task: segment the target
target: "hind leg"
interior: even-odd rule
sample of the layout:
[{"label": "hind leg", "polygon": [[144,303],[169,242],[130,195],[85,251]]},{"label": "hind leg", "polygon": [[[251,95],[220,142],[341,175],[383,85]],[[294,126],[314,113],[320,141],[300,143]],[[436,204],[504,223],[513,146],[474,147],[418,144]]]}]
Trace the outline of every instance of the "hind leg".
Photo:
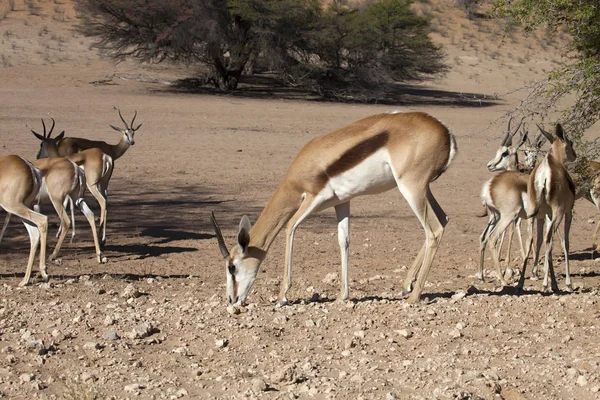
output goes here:
[{"label": "hind leg", "polygon": [[102,252],[100,248],[96,226],[95,227],[94,215],[90,208],[87,205],[83,199],[78,199],[80,200],[76,203],[88,221],[91,228],[94,242],[97,258],[98,263],[103,263],[107,262],[107,258],[102,256]]}]

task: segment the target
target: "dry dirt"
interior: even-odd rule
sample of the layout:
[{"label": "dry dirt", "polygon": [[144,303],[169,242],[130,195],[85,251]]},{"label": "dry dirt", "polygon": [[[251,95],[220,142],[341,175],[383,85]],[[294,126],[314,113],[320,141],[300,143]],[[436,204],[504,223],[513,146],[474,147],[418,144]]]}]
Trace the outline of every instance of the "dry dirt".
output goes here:
[{"label": "dry dirt", "polygon": [[[17,0],[17,8],[0,19],[0,153],[34,158],[39,144],[28,131],[41,129],[40,118],[54,117],[68,135],[118,142],[118,134],[107,126],[120,123],[112,105],[119,106],[129,118],[136,109],[141,127],[134,146],[116,164],[109,192],[107,264],[95,264],[90,231],[81,215],[76,216],[78,232],[74,242],[63,245],[61,265],[48,265],[52,281],[19,289],[29,248],[23,225],[13,222],[0,246],[0,397],[15,399],[46,398],[182,398],[447,399],[600,399],[600,349],[598,343],[600,265],[591,255],[591,236],[598,214],[588,202],[577,201],[571,237],[571,256],[575,293],[541,294],[541,282],[527,280],[525,296],[499,287],[493,278],[482,284],[475,278],[479,235],[486,221],[480,217],[479,187],[490,175],[485,168],[501,135],[501,125],[488,126],[518,102],[521,93],[506,94],[551,67],[557,48],[518,35],[499,48],[498,30],[474,25],[444,1],[430,2],[440,23],[435,38],[446,45],[454,69],[445,79],[411,87],[392,105],[337,104],[272,96],[248,88],[230,97],[177,91],[165,82],[193,75],[193,68],[110,63],[88,48],[90,42],[73,31],[74,14],[66,3],[37,1],[39,17]],[[351,301],[343,305],[333,302],[339,290],[339,254],[333,210],[310,217],[300,228],[295,241],[293,304],[276,310],[273,303],[282,275],[284,236],[279,235],[262,267],[245,311],[236,316],[226,313],[225,272],[207,214],[215,210],[230,244],[234,239],[238,220],[246,213],[254,222],[298,150],[310,139],[368,115],[397,109],[428,111],[454,130],[460,152],[450,169],[431,188],[450,219],[420,304],[410,306],[399,294],[406,271],[425,238],[417,220],[397,190],[352,202],[350,267]],[[560,286],[564,287],[563,264],[558,243],[554,247]],[[48,206],[51,223],[49,247],[54,246],[57,219]],[[511,267],[516,269],[519,263],[515,245]]]}]

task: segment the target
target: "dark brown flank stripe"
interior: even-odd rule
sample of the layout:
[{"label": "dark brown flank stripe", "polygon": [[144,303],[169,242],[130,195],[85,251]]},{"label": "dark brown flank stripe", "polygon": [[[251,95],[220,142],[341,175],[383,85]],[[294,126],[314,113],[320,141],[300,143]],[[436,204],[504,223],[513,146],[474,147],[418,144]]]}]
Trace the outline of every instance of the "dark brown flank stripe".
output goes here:
[{"label": "dark brown flank stripe", "polygon": [[386,145],[389,139],[389,131],[384,131],[359,143],[345,152],[340,158],[333,163],[321,174],[320,178],[326,183],[330,177],[338,176],[356,166],[378,150]]}]

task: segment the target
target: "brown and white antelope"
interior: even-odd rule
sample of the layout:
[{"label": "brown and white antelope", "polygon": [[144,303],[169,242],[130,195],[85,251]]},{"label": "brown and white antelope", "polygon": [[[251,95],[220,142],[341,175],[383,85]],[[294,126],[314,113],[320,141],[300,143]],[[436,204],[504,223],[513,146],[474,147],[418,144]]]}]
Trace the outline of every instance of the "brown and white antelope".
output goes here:
[{"label": "brown and white antelope", "polygon": [[244,304],[256,277],[259,267],[277,234],[286,225],[286,249],[282,284],[277,305],[287,304],[287,293],[291,285],[292,251],[295,230],[304,219],[314,212],[334,207],[338,224],[338,241],[341,252],[341,290],[338,300],[348,299],[348,262],[350,201],[356,196],[379,193],[398,187],[425,230],[425,241],[406,277],[404,288],[411,302],[418,301],[448,219],[431,192],[429,185],[449,167],[457,151],[455,138],[445,125],[430,115],[420,112],[372,115],[340,129],[314,139],[304,146],[290,166],[283,179],[253,227],[246,215],[241,219],[236,244],[228,251],[218,225],[211,214],[221,252],[226,261],[227,296],[230,304]]},{"label": "brown and white antelope", "polygon": [[[510,171],[522,173],[532,172],[543,143],[543,138],[540,134],[533,143],[525,146],[525,142],[529,143],[528,134],[525,129],[521,140],[517,146],[513,146],[512,141],[521,126],[521,123],[513,133],[510,128],[512,120],[509,120],[507,133],[495,155],[486,166],[490,172],[501,172],[487,181],[482,188],[482,201],[489,217],[489,221],[480,238],[480,270],[478,274],[479,279],[483,280],[483,270],[485,250],[489,237],[500,221],[502,213],[507,218],[516,218],[508,224],[509,233],[506,263],[510,264],[510,253],[513,234],[513,225],[517,230],[522,259],[525,257],[525,250],[523,245],[520,224],[523,213],[521,198],[526,190],[526,182],[523,186],[524,175],[511,173],[503,175],[502,171]],[[541,244],[543,222],[538,221],[538,240],[536,244],[535,263],[536,265]],[[500,242],[497,247],[498,255],[496,256],[499,261],[499,256],[506,230],[498,233]],[[519,151],[525,153],[524,161],[520,162],[518,155]],[[503,273],[498,262],[496,266],[499,274]],[[505,191],[506,187],[512,185],[512,189]],[[492,241],[495,250],[497,245]]]},{"label": "brown and white antelope", "polygon": [[45,280],[49,279],[46,269],[46,245],[48,225],[46,216],[34,211],[30,208],[32,203],[39,193],[43,185],[43,181],[39,169],[29,162],[16,155],[0,156],[0,205],[7,213],[7,217],[12,214],[21,217],[30,237],[30,250],[28,262],[24,278],[19,285],[23,286],[29,283],[33,264],[38,246],[40,247],[40,257],[39,266],[41,277]]},{"label": "brown and white antelope", "polygon": [[[70,155],[67,158],[74,162],[76,165],[84,170],[85,178],[87,187],[90,192],[98,202],[101,208],[100,217],[100,222],[101,236],[100,243],[103,247],[106,241],[107,203],[107,190],[113,169],[113,160],[111,156],[104,153],[100,148],[90,148]],[[56,158],[61,157],[58,151],[58,143],[64,135],[64,131],[54,138],[51,137],[55,124],[54,118],[50,131],[46,134],[46,127],[42,118],[42,122],[44,131],[42,135],[32,130],[32,132],[41,142],[39,151],[37,155],[38,159],[47,157],[52,158]]]},{"label": "brown and white antelope", "polygon": [[[92,231],[92,232],[98,263],[106,262],[106,258],[102,256],[99,244],[97,232],[94,219],[94,215],[85,202],[83,196],[86,187],[85,172],[72,161],[66,158],[45,158],[36,160],[33,164],[40,172],[43,183],[42,187],[38,195],[33,201],[34,209],[39,211],[40,203],[46,200],[50,200],[61,221],[60,226],[57,243],[53,252],[49,257],[50,262],[55,260],[65,239],[67,232],[71,226],[71,221],[65,209],[65,205],[68,197],[72,199],[87,219]],[[11,214],[7,213],[4,227],[0,236],[1,241],[3,233],[10,221]]]},{"label": "brown and white antelope", "polygon": [[109,126],[123,134],[118,143],[113,145],[107,143],[103,141],[90,140],[82,138],[72,137],[61,137],[56,139],[56,147],[58,156],[64,157],[92,148],[98,148],[111,157],[114,162],[124,154],[135,142],[134,136],[136,131],[143,125],[141,124],[134,128],[134,124],[137,114],[136,110],[130,125],[127,124],[119,109],[115,107],[119,114],[119,116],[126,128],[124,129],[111,125]]},{"label": "brown and white antelope", "polygon": [[[522,139],[516,147],[512,147],[513,136],[518,132],[520,125],[513,134],[510,130],[510,121],[507,134],[495,156],[487,165],[489,172],[502,171],[484,183],[481,193],[482,202],[489,216],[489,221],[480,237],[480,258],[478,279],[484,281],[484,269],[485,249],[490,238],[492,258],[497,269],[499,278],[502,284],[506,284],[499,260],[499,253],[498,242],[509,226],[526,216],[523,200],[526,195],[528,175],[517,170],[518,163],[517,152],[527,139],[527,134],[523,134]],[[522,241],[519,225],[517,225],[519,241]],[[509,245],[512,238],[512,233],[509,239]]]},{"label": "brown and white antelope", "polygon": [[[600,213],[600,162],[590,161],[588,165],[590,176],[590,180],[577,188],[576,199],[584,198],[592,203]],[[598,234],[600,231],[600,221],[598,221],[592,237],[593,242],[592,251],[600,251],[600,242],[598,239]]]},{"label": "brown and white antelope", "polygon": [[[565,166],[566,162],[574,161],[576,157],[572,142],[567,136],[561,125],[557,123],[554,136],[538,126],[540,130],[552,145],[552,150],[534,169],[529,177],[527,189],[528,195],[526,204],[527,216],[529,218],[537,215],[544,216],[545,220],[544,233],[545,253],[543,289],[547,290],[549,273],[551,280],[552,291],[558,291],[552,260],[553,236],[564,217],[564,237],[559,238],[564,251],[566,283],[567,290],[572,290],[569,266],[569,235],[572,218],[572,211],[575,199],[575,186]],[[527,259],[525,259],[520,279],[517,288],[522,289],[523,285]],[[530,239],[527,252],[527,257],[530,253],[532,237]]]}]

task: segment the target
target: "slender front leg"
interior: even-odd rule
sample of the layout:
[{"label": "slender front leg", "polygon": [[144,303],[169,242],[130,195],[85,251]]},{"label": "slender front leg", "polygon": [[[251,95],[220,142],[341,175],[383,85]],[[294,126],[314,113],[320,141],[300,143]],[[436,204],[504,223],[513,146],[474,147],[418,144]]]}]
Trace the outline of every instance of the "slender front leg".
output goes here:
[{"label": "slender front leg", "polygon": [[536,243],[534,259],[532,270],[532,274],[531,279],[534,280],[538,279],[537,269],[539,262],[539,257],[541,249],[542,244],[544,240],[544,219],[536,219],[537,224],[536,225]]},{"label": "slender front leg", "polygon": [[343,301],[347,300],[349,296],[348,269],[349,238],[349,228],[350,202],[335,206],[336,217],[338,224],[338,241],[341,253],[341,290],[337,301]]},{"label": "slender front leg", "polygon": [[[511,247],[513,239],[515,227],[515,225],[518,220],[517,218],[509,227],[508,236],[507,251],[506,255],[505,260],[507,267],[508,267],[510,263],[511,251]],[[502,244],[501,243],[499,249],[500,250],[502,246]],[[504,238],[504,234],[503,233],[502,238]]]},{"label": "slender front leg", "polygon": [[[569,255],[569,237],[570,229],[572,221],[572,211],[570,211],[565,214],[564,227],[564,237],[560,237],[562,246],[563,248],[565,260],[566,287],[568,291],[573,291],[572,287],[570,275],[569,258],[568,253]],[[557,232],[560,234],[559,228]]]},{"label": "slender front leg", "polygon": [[523,290],[525,278],[527,261],[531,251],[533,242],[533,226],[535,221],[533,218],[528,221],[528,234],[529,232],[528,240],[527,249],[522,261],[522,268],[521,273],[516,289],[517,293],[521,293]]},{"label": "slender front leg", "polygon": [[487,225],[480,237],[480,254],[479,269],[478,278],[481,282],[485,282],[484,275],[484,269],[485,251],[489,238],[495,227],[498,221],[496,213],[491,214],[491,215]]},{"label": "slender front leg", "polygon": [[287,293],[292,283],[292,264],[293,242],[295,230],[300,223],[320,204],[320,201],[311,195],[305,195],[303,202],[287,224],[286,233],[286,245],[285,262],[283,274],[283,279],[281,288],[276,305],[279,306],[287,305]]},{"label": "slender front leg", "polygon": [[[520,248],[522,258],[524,258],[526,253],[525,250],[522,237],[521,228],[521,218],[518,218],[515,222]],[[530,236],[532,234],[531,230],[530,232]]]},{"label": "slender front leg", "polygon": [[97,258],[98,263],[103,263],[107,262],[107,258],[103,257],[101,249],[99,244],[98,235],[95,224],[94,218],[95,218],[93,213],[83,199],[79,199],[77,204],[81,211],[87,219],[92,231],[93,238],[96,252]]},{"label": "slender front leg", "polygon": [[592,252],[593,252],[595,248],[595,251],[600,251],[600,243],[598,240],[598,233],[600,230],[600,220],[597,224],[593,234],[593,239]]}]

